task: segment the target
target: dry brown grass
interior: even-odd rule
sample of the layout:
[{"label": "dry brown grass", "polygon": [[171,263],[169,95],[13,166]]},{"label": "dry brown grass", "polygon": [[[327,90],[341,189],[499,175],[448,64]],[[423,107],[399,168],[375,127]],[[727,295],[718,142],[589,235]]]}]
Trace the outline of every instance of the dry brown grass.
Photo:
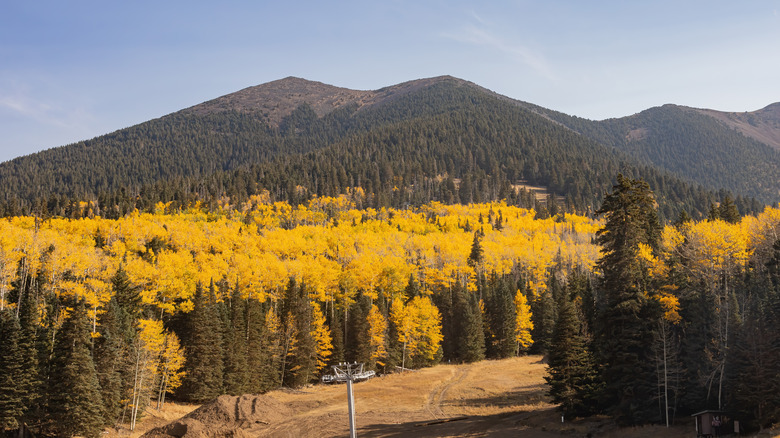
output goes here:
[{"label": "dry brown grass", "polygon": [[[571,419],[561,423],[560,415],[549,401],[543,378],[547,369],[538,355],[460,365],[442,365],[413,372],[384,376],[354,385],[357,416],[358,435],[381,437],[488,437],[521,436],[531,438],[545,438],[565,436],[582,436],[647,438],[651,437],[674,438],[691,436],[693,432],[687,425],[669,429],[656,426],[632,429],[618,429],[608,418]],[[300,390],[277,390],[261,396],[245,396],[233,399],[220,398],[218,403],[237,413],[239,404],[264,404],[277,415],[256,422],[254,418],[235,418],[228,429],[234,437],[332,437],[349,435],[345,385],[314,385]],[[197,426],[198,436],[224,436],[226,428],[214,425],[213,409],[209,418],[205,413],[200,420],[198,412],[193,413],[188,421],[201,421]],[[170,405],[160,417],[150,417],[141,425],[145,431],[151,429],[145,422],[153,420],[155,428],[163,418],[191,411],[193,406]],[[168,436],[158,433],[154,437]]]}]

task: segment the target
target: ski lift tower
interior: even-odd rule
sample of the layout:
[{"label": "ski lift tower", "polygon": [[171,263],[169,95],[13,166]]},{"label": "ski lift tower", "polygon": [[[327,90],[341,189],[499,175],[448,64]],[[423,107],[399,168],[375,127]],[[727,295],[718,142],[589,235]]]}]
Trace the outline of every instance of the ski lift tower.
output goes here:
[{"label": "ski lift tower", "polygon": [[346,381],[347,385],[348,404],[350,429],[350,438],[356,438],[356,428],[355,413],[353,391],[353,382],[359,380],[364,380],[373,376],[373,371],[370,372],[371,376],[366,376],[367,373],[363,371],[363,364],[353,363],[341,363],[337,365],[332,366],[334,373],[333,380],[339,381]]}]

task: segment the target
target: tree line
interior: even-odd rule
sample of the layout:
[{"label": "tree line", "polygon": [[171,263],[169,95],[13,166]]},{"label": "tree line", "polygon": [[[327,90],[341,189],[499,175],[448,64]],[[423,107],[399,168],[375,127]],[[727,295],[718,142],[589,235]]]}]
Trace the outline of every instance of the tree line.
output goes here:
[{"label": "tree line", "polygon": [[553,298],[556,315],[549,342],[550,393],[566,415],[575,416],[608,413],[625,425],[652,423],[668,424],[704,409],[721,410],[740,421],[748,429],[766,427],[779,419],[780,403],[774,390],[780,382],[774,370],[780,358],[780,329],[778,315],[780,246],[777,210],[769,209],[757,217],[736,218],[716,209],[706,221],[694,222],[683,216],[674,224],[663,228],[659,225],[652,193],[644,182],[621,176],[599,211],[605,218],[604,226],[595,236],[601,255],[596,262],[593,280],[585,286],[572,276]]},{"label": "tree line", "polygon": [[622,176],[599,210],[601,221],[562,212],[542,218],[538,212],[501,203],[458,205],[431,203],[415,209],[376,209],[362,205],[367,197],[360,188],[338,197],[314,197],[304,206],[272,201],[267,193],[236,204],[224,198],[217,208],[178,209],[160,202],[151,213],[134,212],[118,219],[12,217],[0,221],[0,301],[3,349],[0,390],[9,403],[0,406],[5,431],[25,426],[40,434],[95,436],[102,426],[134,422],[149,403],[164,403],[166,396],[201,402],[223,393],[261,392],[282,386],[299,386],[315,381],[335,362],[360,361],[381,372],[432,365],[443,360],[465,362],[530,353],[549,355],[551,394],[569,416],[607,412],[626,425],[667,420],[707,407],[733,411],[750,424],[767,424],[776,418],[777,405],[767,390],[773,386],[778,334],[774,321],[778,282],[780,209],[768,208],[756,216],[735,217],[733,204],[713,205],[709,220],[693,221],[681,214],[676,223],[660,227],[652,193],[645,183]]}]

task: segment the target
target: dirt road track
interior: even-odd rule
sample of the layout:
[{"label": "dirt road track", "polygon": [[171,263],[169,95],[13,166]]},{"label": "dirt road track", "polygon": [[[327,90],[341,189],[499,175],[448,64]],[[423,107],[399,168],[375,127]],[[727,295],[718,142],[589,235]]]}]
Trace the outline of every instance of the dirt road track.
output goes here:
[{"label": "dirt road track", "polygon": [[446,418],[446,415],[442,409],[442,404],[445,399],[448,388],[449,389],[453,386],[462,382],[465,378],[469,370],[469,365],[462,365],[454,367],[454,372],[451,378],[448,379],[441,384],[437,386],[434,390],[429,393],[425,408],[434,418],[438,420]]},{"label": "dirt road track", "polygon": [[[354,385],[357,415],[358,437],[511,437],[522,436],[527,438],[582,437],[595,430],[599,437],[656,437],[675,438],[687,435],[687,427],[680,434],[654,429],[644,433],[625,434],[625,430],[616,431],[605,419],[583,420],[561,424],[560,417],[548,401],[543,377],[547,370],[539,357],[530,356],[503,360],[460,365],[442,365],[432,368],[380,377]],[[194,411],[187,416],[162,428],[155,429],[144,436],[151,438],[184,437],[342,437],[349,434],[345,385],[316,385],[300,391],[274,391],[265,395],[224,396]]]}]

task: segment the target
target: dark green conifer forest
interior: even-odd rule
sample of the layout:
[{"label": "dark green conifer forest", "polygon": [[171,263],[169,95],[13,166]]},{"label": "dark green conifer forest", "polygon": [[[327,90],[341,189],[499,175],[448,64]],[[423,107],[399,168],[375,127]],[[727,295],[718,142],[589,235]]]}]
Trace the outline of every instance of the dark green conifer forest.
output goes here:
[{"label": "dark green conifer forest", "polygon": [[[708,206],[735,191],[735,203],[741,214],[759,211],[762,206],[752,196],[765,202],[777,200],[778,193],[755,191],[728,182],[736,179],[746,181],[733,169],[749,169],[751,179],[777,180],[778,159],[769,151],[755,158],[766,170],[728,159],[734,168],[700,169],[710,179],[690,178],[690,169],[674,168],[618,147],[613,134],[596,135],[585,125],[571,124],[571,129],[521,105],[454,78],[443,78],[430,85],[365,109],[349,104],[319,118],[305,102],[275,126],[268,125],[263,114],[228,110],[203,114],[192,111],[182,111],[97,138],[0,164],[0,202],[6,215],[27,213],[76,217],[85,211],[77,206],[80,200],[92,202],[94,213],[106,217],[119,217],[134,209],[149,210],[159,201],[187,205],[198,201],[214,206],[222,198],[238,203],[267,189],[274,199],[298,204],[315,196],[334,196],[358,186],[371,195],[368,202],[375,207],[419,206],[432,200],[449,203],[464,203],[503,199],[528,208],[539,205],[532,192],[518,189],[525,185],[545,188],[568,211],[595,212],[614,175],[620,172],[647,181],[656,194],[660,217],[673,220],[683,209],[697,218],[706,216]],[[711,161],[694,156],[674,156],[668,161],[693,166]],[[661,151],[654,143],[644,149]]]}]

